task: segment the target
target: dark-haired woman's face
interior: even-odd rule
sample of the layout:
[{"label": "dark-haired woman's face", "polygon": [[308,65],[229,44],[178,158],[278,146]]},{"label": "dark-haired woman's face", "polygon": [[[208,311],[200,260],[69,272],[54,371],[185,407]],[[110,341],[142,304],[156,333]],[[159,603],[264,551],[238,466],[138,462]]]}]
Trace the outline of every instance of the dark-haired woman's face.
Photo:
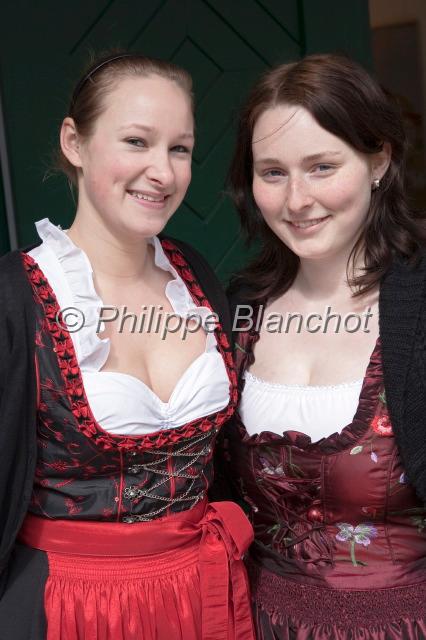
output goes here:
[{"label": "dark-haired woman's face", "polygon": [[131,77],[122,79],[105,98],[105,108],[97,119],[93,133],[88,139],[82,141],[80,156],[81,168],[79,182],[79,214],[97,216],[116,235],[133,239],[155,235],[159,233],[183,200],[191,178],[191,159],[193,144],[193,119],[190,100],[183,90],[172,81],[154,75],[147,77]]},{"label": "dark-haired woman's face", "polygon": [[256,122],[253,134],[253,192],[254,198],[268,226],[301,259],[326,259],[340,255],[347,258],[365,222],[370,203],[372,182],[376,175],[376,158],[359,153],[341,139],[322,128],[305,108],[286,105],[281,105],[265,111]]}]

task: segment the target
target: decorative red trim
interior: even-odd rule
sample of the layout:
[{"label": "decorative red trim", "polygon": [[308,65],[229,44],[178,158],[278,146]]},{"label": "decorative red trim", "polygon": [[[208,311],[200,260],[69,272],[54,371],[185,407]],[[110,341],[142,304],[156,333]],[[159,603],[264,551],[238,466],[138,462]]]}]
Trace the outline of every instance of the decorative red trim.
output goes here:
[{"label": "decorative red trim", "polygon": [[[222,327],[218,322],[215,332],[219,350],[224,360],[229,380],[230,401],[226,408],[219,412],[192,421],[178,428],[166,429],[152,433],[136,436],[107,433],[97,422],[91,410],[85,391],[80,368],[77,359],[72,339],[63,322],[61,311],[54,293],[38,264],[27,254],[23,252],[22,259],[37,302],[43,306],[47,324],[71,406],[79,430],[104,449],[117,448],[127,450],[136,450],[157,448],[186,439],[219,427],[233,415],[238,397],[236,373],[230,344]],[[162,245],[170,261],[186,285],[195,303],[199,306],[212,307],[197,282],[193,273],[180,250],[170,240],[162,240]]]},{"label": "decorative red trim", "polygon": [[123,453],[120,449],[119,455],[120,453],[120,476],[119,481],[118,494],[115,499],[117,502],[117,519],[116,517],[117,522],[121,522],[122,510],[123,512],[122,505],[123,498],[124,478],[124,460]]}]

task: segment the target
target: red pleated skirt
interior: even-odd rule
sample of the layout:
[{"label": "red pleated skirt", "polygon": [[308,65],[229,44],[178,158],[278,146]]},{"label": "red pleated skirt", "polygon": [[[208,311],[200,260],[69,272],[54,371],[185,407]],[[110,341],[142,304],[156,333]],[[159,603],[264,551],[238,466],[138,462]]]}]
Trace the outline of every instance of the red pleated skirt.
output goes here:
[{"label": "red pleated skirt", "polygon": [[47,640],[99,640],[126,640],[168,638],[186,638],[190,639],[201,638],[201,607],[197,549],[155,555],[148,560],[139,557],[115,558],[72,556],[49,552],[49,574],[45,591],[45,607],[48,623]]},{"label": "red pleated skirt", "polygon": [[200,504],[188,511],[145,523],[131,524],[49,520],[28,515],[20,534],[20,541],[29,546],[47,551],[49,572],[45,588],[45,609],[47,621],[47,640],[254,640],[247,581],[242,555],[251,541],[251,527],[239,507],[232,503]]}]

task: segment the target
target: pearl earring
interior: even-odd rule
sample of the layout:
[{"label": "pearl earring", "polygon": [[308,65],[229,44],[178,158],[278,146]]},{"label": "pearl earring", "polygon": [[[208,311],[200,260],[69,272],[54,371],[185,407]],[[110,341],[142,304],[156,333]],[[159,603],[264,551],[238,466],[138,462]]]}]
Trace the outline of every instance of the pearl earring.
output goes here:
[{"label": "pearl earring", "polygon": [[380,188],[380,179],[377,178],[373,180],[372,185],[372,190],[374,191]]}]

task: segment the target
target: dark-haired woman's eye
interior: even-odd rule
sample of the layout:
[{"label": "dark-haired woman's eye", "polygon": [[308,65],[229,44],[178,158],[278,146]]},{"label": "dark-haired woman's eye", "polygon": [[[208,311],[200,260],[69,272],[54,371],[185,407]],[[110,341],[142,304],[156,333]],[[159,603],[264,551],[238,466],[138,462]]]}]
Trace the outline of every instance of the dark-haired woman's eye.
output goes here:
[{"label": "dark-haired woman's eye", "polygon": [[313,169],[314,172],[323,173],[327,172],[333,169],[334,168],[333,165],[323,163],[315,166]]},{"label": "dark-haired woman's eye", "polygon": [[267,177],[279,177],[283,175],[283,174],[282,170],[276,169],[272,169],[264,172],[264,176]]}]

